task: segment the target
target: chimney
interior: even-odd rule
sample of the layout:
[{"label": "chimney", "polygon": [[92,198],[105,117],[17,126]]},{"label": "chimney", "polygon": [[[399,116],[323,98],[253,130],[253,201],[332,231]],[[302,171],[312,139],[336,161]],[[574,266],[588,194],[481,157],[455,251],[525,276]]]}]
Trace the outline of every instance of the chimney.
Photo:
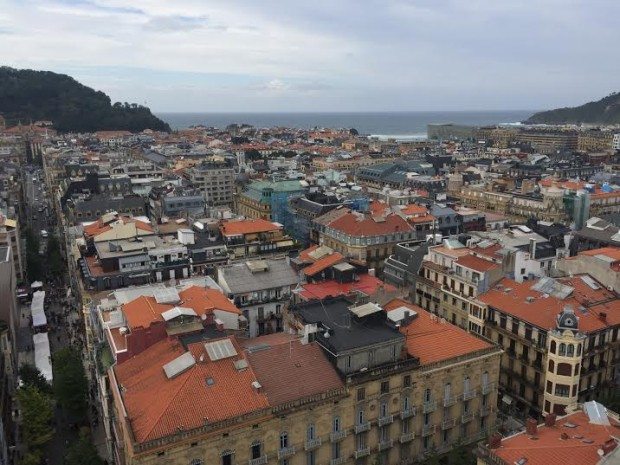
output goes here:
[{"label": "chimney", "polygon": [[252,387],[255,392],[257,393],[261,393],[262,391],[262,385],[257,381],[253,381],[252,383]]},{"label": "chimney", "polygon": [[602,321],[606,321],[607,316],[606,312],[601,312],[599,313],[599,317]]},{"label": "chimney", "polygon": [[527,422],[526,423],[526,433],[530,436],[536,436],[537,434],[537,421],[533,418],[528,418]]},{"label": "chimney", "polygon": [[489,437],[488,446],[489,449],[498,449],[501,445],[502,435],[498,432],[496,432]]},{"label": "chimney", "polygon": [[609,438],[601,447],[601,448],[603,452],[603,456],[606,456],[611,452],[618,446],[616,442],[613,438]]},{"label": "chimney", "polygon": [[545,416],[545,426],[550,427],[554,426],[556,421],[556,414],[554,413],[550,413]]},{"label": "chimney", "polygon": [[217,318],[214,320],[217,331],[224,331],[224,325],[223,321],[218,318]]},{"label": "chimney", "polygon": [[530,259],[535,259],[536,257],[536,239],[532,238],[530,238],[529,241],[529,247]]}]

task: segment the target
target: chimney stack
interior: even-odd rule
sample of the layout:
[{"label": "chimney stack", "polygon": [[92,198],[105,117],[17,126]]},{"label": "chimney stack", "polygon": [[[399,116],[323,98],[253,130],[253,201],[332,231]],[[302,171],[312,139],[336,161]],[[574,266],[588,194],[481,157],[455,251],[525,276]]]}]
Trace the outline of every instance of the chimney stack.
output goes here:
[{"label": "chimney stack", "polygon": [[545,426],[550,427],[554,426],[556,421],[556,414],[554,413],[549,413],[545,418]]},{"label": "chimney stack", "polygon": [[528,418],[527,422],[526,423],[526,433],[530,436],[536,436],[537,434],[537,421],[533,418]]},{"label": "chimney stack", "polygon": [[499,432],[495,432],[489,437],[488,448],[491,449],[498,449],[501,445],[502,436]]},{"label": "chimney stack", "polygon": [[613,438],[609,438],[601,447],[603,452],[603,456],[606,456],[611,452],[618,446],[616,442]]},{"label": "chimney stack", "polygon": [[536,257],[536,239],[532,238],[530,238],[529,241],[529,247],[530,259],[535,259]]}]

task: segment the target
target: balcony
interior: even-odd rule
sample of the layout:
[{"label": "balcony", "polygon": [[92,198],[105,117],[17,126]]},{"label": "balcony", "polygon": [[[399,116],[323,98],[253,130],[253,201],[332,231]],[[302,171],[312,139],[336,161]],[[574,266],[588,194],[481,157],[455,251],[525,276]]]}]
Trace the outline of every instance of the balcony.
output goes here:
[{"label": "balcony", "polygon": [[455,404],[456,402],[456,397],[454,396],[445,396],[443,400],[443,406],[445,407],[449,407]]},{"label": "balcony", "polygon": [[472,412],[466,412],[462,414],[461,421],[464,424],[470,422],[474,417],[474,413]]},{"label": "balcony", "polygon": [[463,400],[469,400],[477,396],[476,390],[468,390],[470,391],[465,391],[462,396],[463,398]]},{"label": "balcony", "polygon": [[344,463],[345,461],[345,457],[343,456],[336,458],[330,460],[330,465],[340,465]]},{"label": "balcony", "polygon": [[384,439],[379,442],[379,451],[382,451],[391,448],[393,445],[393,440],[391,439]]},{"label": "balcony", "polygon": [[414,407],[412,407],[405,410],[402,410],[400,414],[402,420],[403,419],[404,419],[412,417],[416,415],[416,408]]},{"label": "balcony", "polygon": [[354,428],[356,434],[370,430],[370,422],[367,421],[363,423],[356,424]]},{"label": "balcony", "polygon": [[357,459],[370,455],[370,447],[364,447],[366,448],[361,448],[354,451],[354,458]]},{"label": "balcony", "polygon": [[279,460],[282,459],[288,458],[295,454],[296,451],[294,446],[290,446],[288,447],[282,448],[278,450],[277,455]]},{"label": "balcony", "polygon": [[436,402],[432,400],[424,402],[423,407],[423,413],[428,413],[432,412],[436,410]]},{"label": "balcony", "polygon": [[330,434],[330,440],[333,442],[339,441],[343,439],[347,436],[347,431],[345,430],[341,430],[339,431],[335,431],[331,433]]},{"label": "balcony", "polygon": [[452,418],[447,418],[442,421],[441,426],[442,430],[450,429],[456,425],[456,419]]},{"label": "balcony", "polygon": [[378,426],[381,427],[392,423],[393,421],[393,415],[385,415],[387,416],[379,417],[378,422]]},{"label": "balcony", "polygon": [[422,432],[422,437],[430,436],[430,435],[434,434],[436,429],[436,425],[432,425],[428,424],[430,425],[423,425]]},{"label": "balcony", "polygon": [[415,434],[412,432],[408,433],[402,433],[399,439],[400,443],[406,443],[411,441],[415,438]]},{"label": "balcony", "polygon": [[480,409],[480,416],[483,417],[488,416],[492,411],[492,407],[487,405],[488,406],[482,406]]},{"label": "balcony", "polygon": [[316,438],[312,439],[307,439],[305,442],[304,447],[306,451],[314,450],[315,449],[321,446],[322,442],[321,438]]},{"label": "balcony", "polygon": [[495,383],[486,383],[488,384],[483,384],[481,387],[481,391],[483,395],[486,395],[495,390]]},{"label": "balcony", "polygon": [[263,465],[267,464],[268,460],[268,459],[267,455],[263,455],[255,459],[252,459],[248,460],[248,465]]}]

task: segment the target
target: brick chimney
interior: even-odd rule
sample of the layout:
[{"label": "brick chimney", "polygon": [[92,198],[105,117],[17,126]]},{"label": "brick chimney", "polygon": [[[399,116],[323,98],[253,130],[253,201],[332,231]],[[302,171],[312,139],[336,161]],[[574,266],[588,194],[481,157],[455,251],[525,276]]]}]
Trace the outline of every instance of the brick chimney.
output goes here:
[{"label": "brick chimney", "polygon": [[550,413],[545,416],[545,426],[550,427],[554,426],[556,421],[556,414],[554,413]]},{"label": "brick chimney", "polygon": [[488,446],[489,449],[498,449],[501,445],[502,435],[498,432],[496,432],[489,437]]},{"label": "brick chimney", "polygon": [[526,423],[526,433],[530,436],[536,436],[537,434],[537,421],[533,418],[528,418],[527,422]]}]

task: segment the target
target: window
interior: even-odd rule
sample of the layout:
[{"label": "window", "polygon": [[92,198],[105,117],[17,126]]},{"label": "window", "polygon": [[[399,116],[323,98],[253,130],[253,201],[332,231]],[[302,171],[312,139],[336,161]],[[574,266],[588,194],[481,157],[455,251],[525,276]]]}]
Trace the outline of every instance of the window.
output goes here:
[{"label": "window", "polygon": [[548,369],[549,372],[554,373],[554,369],[555,367],[554,362],[553,360],[549,360]]},{"label": "window", "polygon": [[567,348],[567,356],[569,357],[573,357],[574,355],[574,346],[573,344],[569,344]]},{"label": "window", "polygon": [[221,456],[222,460],[222,465],[232,465],[233,463],[233,452],[228,450],[223,452]]},{"label": "window", "polygon": [[282,432],[280,435],[280,449],[284,449],[288,447],[289,442],[288,441],[288,433],[286,432]]},{"label": "window", "polygon": [[428,387],[425,391],[424,396],[424,401],[426,402],[430,402],[431,400],[431,391]]},{"label": "window", "polygon": [[333,419],[332,426],[333,432],[338,432],[340,431],[341,423],[340,418],[337,416],[336,415]]},{"label": "window", "polygon": [[409,375],[405,375],[403,378],[403,387],[410,387],[411,385],[411,376]]},{"label": "window", "polygon": [[251,446],[251,451],[250,455],[252,459],[257,459],[261,457],[261,443],[259,442],[254,442]]},{"label": "window", "polygon": [[465,377],[463,381],[463,391],[466,393],[470,392],[470,379],[469,377]]},{"label": "window", "polygon": [[307,452],[307,462],[306,460],[307,465],[315,465],[316,462],[315,451],[311,451]]},{"label": "window", "polygon": [[557,353],[556,352],[556,343],[555,341],[551,341],[550,348],[550,352],[553,354]]},{"label": "window", "polygon": [[571,376],[572,372],[572,368],[570,364],[566,363],[558,363],[557,372],[558,375],[567,376]]},{"label": "window", "polygon": [[559,348],[559,355],[562,356],[566,356],[566,344],[564,343],[560,343]]},{"label": "window", "polygon": [[357,391],[357,401],[361,401],[365,399],[365,388],[359,388]]},{"label": "window", "polygon": [[380,414],[379,414],[381,418],[388,416],[388,406],[387,402],[383,401],[385,402],[381,402],[380,407]]},{"label": "window", "polygon": [[315,438],[315,425],[312,423],[308,425],[307,430],[307,439],[310,440],[316,439]]},{"label": "window", "polygon": [[555,395],[557,396],[568,397],[569,395],[570,386],[561,384],[556,384],[555,387]]},{"label": "window", "polygon": [[389,392],[389,381],[385,381],[381,382],[381,393],[384,394]]},{"label": "window", "polygon": [[331,456],[332,460],[339,459],[341,454],[340,449],[340,442],[333,442],[332,445],[331,450],[332,448],[332,454]]},{"label": "window", "polygon": [[364,411],[363,409],[359,409],[357,413],[357,424],[360,425],[364,424],[365,422],[365,416]]},{"label": "window", "polygon": [[408,411],[410,407],[410,401],[409,397],[405,396],[402,400],[402,410],[404,411]]},{"label": "window", "polygon": [[444,399],[445,401],[449,401],[451,397],[451,385],[450,383],[446,383],[444,387]]}]

